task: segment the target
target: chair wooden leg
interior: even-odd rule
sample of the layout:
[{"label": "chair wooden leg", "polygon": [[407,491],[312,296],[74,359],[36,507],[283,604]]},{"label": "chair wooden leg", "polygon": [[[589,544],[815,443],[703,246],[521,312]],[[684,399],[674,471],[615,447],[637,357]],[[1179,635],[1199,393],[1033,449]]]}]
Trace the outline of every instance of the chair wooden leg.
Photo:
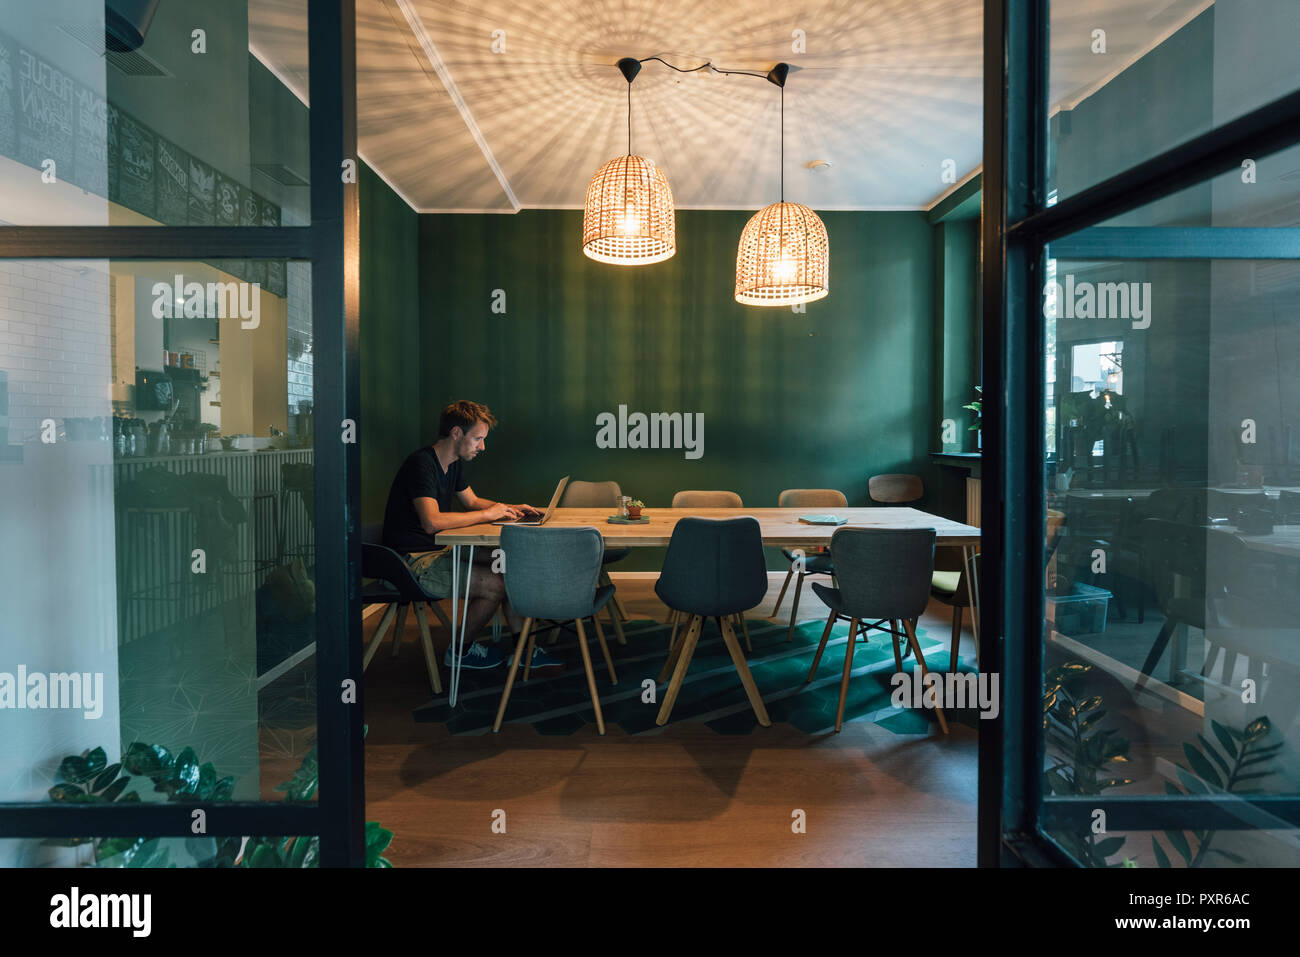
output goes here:
[{"label": "chair wooden leg", "polygon": [[663,667],[657,677],[656,683],[661,684],[668,680],[674,666],[680,656],[693,620],[687,616],[678,616],[686,622],[686,627],[680,631],[679,636],[677,625],[674,626],[674,636],[670,643],[669,654]]},{"label": "chair wooden leg", "polygon": [[525,619],[519,638],[516,645],[515,651],[493,726],[494,733],[499,731],[519,666],[520,661],[530,638],[529,632],[533,619]]},{"label": "chair wooden leg", "polygon": [[742,612],[734,616],[740,626],[745,639],[746,651],[751,654],[753,650],[747,626],[747,622]]},{"label": "chair wooden leg", "polygon": [[592,620],[596,631],[598,642],[602,652],[612,684],[617,684],[617,679],[611,657],[604,634],[597,616],[593,615]]},{"label": "chair wooden leg", "polygon": [[450,632],[452,627],[450,621],[442,607],[439,601],[431,599],[427,603],[429,608],[437,618],[443,627]]},{"label": "chair wooden leg", "polygon": [[[819,644],[812,663],[808,677],[804,683],[808,683],[813,680],[837,616],[836,612],[832,610],[829,615]],[[850,643],[854,640],[850,637]]]},{"label": "chair wooden leg", "polygon": [[672,630],[670,636],[669,649],[670,655],[676,644],[681,615],[678,611],[673,610],[671,616]]},{"label": "chair wooden leg", "polygon": [[[929,673],[916,637],[913,621],[904,619],[904,627],[907,633],[910,645],[922,674],[922,687],[925,687],[925,676]],[[936,705],[935,711],[940,725],[944,734],[948,734],[948,727],[944,713],[941,706]]]},{"label": "chair wooden leg", "polygon": [[959,645],[961,633],[963,612],[962,607],[954,604],[953,609],[952,633],[949,672],[954,674],[957,669]]},{"label": "chair wooden leg", "polygon": [[624,634],[621,620],[615,611],[613,597],[605,608],[613,625],[616,637],[620,645],[626,646],[627,642]]},{"label": "chair wooden leg", "polygon": [[730,617],[723,617],[720,622],[724,641],[739,675],[743,686],[760,726],[770,727],[771,722],[734,632]]},{"label": "chair wooden leg", "polygon": [[854,637],[858,624],[858,619],[854,618],[850,622],[849,639],[846,643],[844,663],[834,731],[841,732],[846,704],[847,692],[851,676],[853,656],[856,644]]},{"label": "chair wooden leg", "polygon": [[697,615],[691,616],[688,627],[680,648],[672,657],[676,659],[676,666],[656,720],[657,725],[662,726],[667,723],[692,658],[703,624],[703,617]]},{"label": "chair wooden leg", "polygon": [[899,620],[891,620],[890,622],[894,656],[896,665],[896,673],[901,673],[903,669],[902,662],[902,654],[900,648],[900,635],[902,631]]},{"label": "chair wooden leg", "polygon": [[582,657],[590,694],[596,718],[599,735],[605,735],[605,727],[602,714],[590,655],[582,620],[578,619],[576,623],[578,635],[578,642]]},{"label": "chair wooden leg", "polygon": [[420,638],[432,687],[435,694],[442,694],[442,686],[429,626],[425,616],[422,602],[416,602],[415,607],[416,617],[420,632]]},{"label": "chair wooden leg", "polygon": [[793,630],[797,622],[797,616],[802,586],[805,575],[802,571],[798,576],[794,593],[792,600],[792,607],[787,636],[787,642],[792,642],[793,634]]},{"label": "chair wooden leg", "polygon": [[398,607],[397,603],[390,603],[384,613],[373,636],[365,649],[363,661],[363,672],[368,666],[377,649],[381,643],[398,612]]},{"label": "chair wooden leg", "polygon": [[793,565],[787,572],[787,573],[770,617],[775,617],[778,613],[783,599],[791,579],[794,573]]},{"label": "chair wooden leg", "polygon": [[394,630],[391,644],[390,657],[394,659],[398,657],[401,645],[404,638],[404,632],[406,617],[409,606],[404,604],[399,610]]}]

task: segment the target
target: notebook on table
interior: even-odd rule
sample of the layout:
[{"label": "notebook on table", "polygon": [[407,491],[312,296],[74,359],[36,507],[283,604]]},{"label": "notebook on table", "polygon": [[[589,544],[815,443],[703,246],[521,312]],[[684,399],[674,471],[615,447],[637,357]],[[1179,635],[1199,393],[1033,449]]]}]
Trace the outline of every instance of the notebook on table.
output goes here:
[{"label": "notebook on table", "polygon": [[549,520],[561,497],[570,477],[565,475],[558,483],[552,497],[544,514],[539,518],[522,518],[499,520],[491,523],[495,525],[502,525],[509,524],[523,526],[542,526]]}]

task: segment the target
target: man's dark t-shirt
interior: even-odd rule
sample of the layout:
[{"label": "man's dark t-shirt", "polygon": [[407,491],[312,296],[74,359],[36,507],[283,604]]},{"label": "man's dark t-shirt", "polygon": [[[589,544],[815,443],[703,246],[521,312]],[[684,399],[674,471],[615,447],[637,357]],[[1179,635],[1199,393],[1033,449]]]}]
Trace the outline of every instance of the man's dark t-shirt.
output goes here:
[{"label": "man's dark t-shirt", "polygon": [[400,468],[391,486],[385,511],[383,541],[385,545],[401,553],[433,550],[437,547],[435,536],[424,532],[413,502],[414,498],[427,497],[435,499],[441,512],[453,511],[456,500],[456,493],[468,487],[459,458],[444,472],[432,447],[424,447],[409,455]]}]

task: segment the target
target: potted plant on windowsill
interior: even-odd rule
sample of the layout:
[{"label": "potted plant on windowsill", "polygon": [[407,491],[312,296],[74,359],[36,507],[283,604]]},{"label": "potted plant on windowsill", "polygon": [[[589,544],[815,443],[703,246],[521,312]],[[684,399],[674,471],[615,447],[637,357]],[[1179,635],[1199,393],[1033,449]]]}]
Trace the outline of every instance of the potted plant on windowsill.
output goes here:
[{"label": "potted plant on windowsill", "polygon": [[962,406],[963,409],[972,410],[975,414],[975,422],[970,425],[968,430],[977,432],[977,450],[982,450],[982,386],[978,385],[974,387],[977,393],[977,397],[971,402]]}]

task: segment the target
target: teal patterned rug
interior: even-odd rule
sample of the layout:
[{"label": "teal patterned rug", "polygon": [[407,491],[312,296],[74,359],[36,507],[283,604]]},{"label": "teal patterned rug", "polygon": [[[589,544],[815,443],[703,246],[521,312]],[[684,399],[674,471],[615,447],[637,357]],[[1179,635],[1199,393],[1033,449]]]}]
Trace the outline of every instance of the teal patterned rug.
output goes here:
[{"label": "teal patterned rug", "polygon": [[[842,674],[848,623],[837,623],[812,682],[805,683],[825,621],[807,621],[796,627],[793,642],[786,643],[787,625],[763,620],[747,622],[754,649],[746,658],[773,724],[788,723],[812,735],[833,730]],[[663,732],[654,722],[668,684],[656,684],[652,703],[642,682],[655,680],[666,659],[670,627],[659,622],[640,620],[624,624],[627,646],[619,646],[607,621],[603,624],[619,684],[611,685],[593,629],[586,627],[605,724],[634,736]],[[747,734],[759,727],[715,622],[706,623],[668,725],[686,722],[702,723],[720,734]],[[595,722],[576,636],[572,631],[562,631],[556,644],[546,646],[549,653],[566,661],[564,672],[534,675],[524,684],[520,670],[502,724],[528,723],[544,734],[566,735]],[[891,702],[894,659],[889,634],[873,631],[868,642],[858,638],[844,721],[870,721],[898,734],[924,733],[937,719],[931,710],[896,708]],[[457,707],[449,709],[445,692],[414,711],[415,721],[445,724],[454,734],[490,734],[508,669],[504,666],[489,671],[462,671]],[[947,645],[916,629],[928,669],[939,671],[949,668]],[[975,726],[976,713],[945,713],[949,721]],[[909,675],[916,664],[912,656],[902,662]],[[959,659],[959,671],[975,671],[964,659]],[[443,667],[444,691],[451,677]],[[538,641],[549,640],[544,631]]]}]

